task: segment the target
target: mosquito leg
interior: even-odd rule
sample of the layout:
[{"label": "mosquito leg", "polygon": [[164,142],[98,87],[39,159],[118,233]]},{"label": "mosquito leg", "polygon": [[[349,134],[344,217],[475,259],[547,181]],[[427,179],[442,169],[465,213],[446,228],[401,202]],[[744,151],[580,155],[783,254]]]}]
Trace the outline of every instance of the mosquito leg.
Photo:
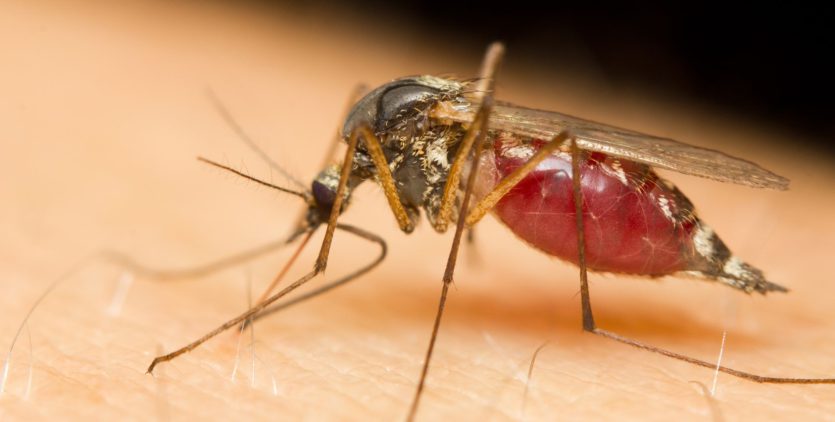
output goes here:
[{"label": "mosquito leg", "polygon": [[301,243],[292,256],[288,260],[284,266],[258,300],[258,302],[265,300],[272,293],[279,283],[287,273],[293,264],[297,259],[312,236],[316,228],[308,231]]},{"label": "mosquito leg", "polygon": [[[250,136],[245,132],[243,128],[232,115],[228,109],[213,91],[209,88],[207,91],[207,95],[214,108],[227,124],[243,142],[265,162],[273,169],[277,171],[297,186],[304,189],[305,185],[286,171],[266,154]],[[352,91],[349,97],[343,116],[347,115],[351,107],[363,93],[369,89],[363,84],[358,84]],[[327,166],[333,158],[339,143],[342,137],[337,133],[334,137],[325,155],[321,168]],[[263,293],[261,299],[265,299],[283,277],[292,264],[295,259],[291,259],[271,284],[269,288]],[[306,208],[298,218],[294,227],[303,227],[304,220],[306,215]],[[305,238],[305,244],[309,237]],[[299,251],[303,248],[303,244]]]},{"label": "mosquito leg", "polygon": [[343,224],[338,224],[337,229],[349,232],[355,235],[372,242],[377,243],[380,248],[380,252],[378,256],[375,260],[363,267],[353,272],[327,284],[314,290],[288,300],[269,307],[253,317],[253,320],[257,320],[275,313],[299,303],[318,296],[326,292],[355,280],[370,271],[381,263],[387,255],[387,246],[384,240],[380,237],[374,234],[356,227]]},{"label": "mosquito leg", "polygon": [[[342,114],[342,118],[340,123],[345,121],[352,107],[369,89],[367,85],[360,83],[355,86],[349,96]],[[321,164],[318,168],[322,169],[332,164],[339,144],[342,142],[343,138],[339,129],[334,135],[321,163]],[[301,211],[294,227],[300,226],[304,223],[307,213],[307,207]]]},{"label": "mosquito leg", "polygon": [[[488,48],[481,70],[480,88],[477,92],[481,97],[481,104],[474,120],[464,137],[470,144],[475,146],[475,152],[472,159],[473,164],[467,182],[458,218],[451,248],[444,274],[442,290],[430,340],[424,360],[418,385],[407,417],[407,421],[413,421],[418,409],[440,325],[450,284],[452,283],[460,243],[465,227],[465,216],[477,175],[478,159],[482,152],[488,128],[488,116],[492,110],[493,100],[492,93],[493,79],[504,52],[504,46],[499,43],[493,43]],[[453,163],[453,168],[460,167],[453,176],[457,178],[469,151],[461,153],[462,146]],[[458,182],[451,184],[448,180],[454,177],[449,174],[444,194],[444,202],[450,202],[446,197],[451,189],[454,193],[458,188]],[[448,216],[437,219],[447,221]]]},{"label": "mosquito leg", "polygon": [[[348,178],[352,167],[353,158],[359,136],[354,135],[349,140],[334,201],[328,221],[327,229],[321,247],[320,252],[315,264],[314,269],[276,294],[257,304],[237,317],[228,321],[219,327],[186,346],[168,354],[155,358],[146,372],[152,373],[154,367],[160,363],[172,360],[176,357],[192,350],[213,337],[230,328],[247,320],[260,312],[274,302],[307,282],[326,269],[327,263],[331,245],[347,187]],[[266,183],[253,178],[249,178],[260,183]],[[233,169],[225,168],[226,169],[235,172]],[[240,173],[243,177],[249,177]],[[214,165],[218,164],[209,162]]]},{"label": "mosquito leg", "polygon": [[[459,145],[455,156],[449,169],[437,218],[435,219],[434,229],[440,233],[445,232],[450,221],[450,217],[455,199],[460,186],[460,177],[473,146],[478,131],[468,130]],[[487,113],[482,108],[474,118],[472,123],[472,127],[481,126],[483,121],[488,118]],[[475,161],[473,167],[474,169],[479,162]]]},{"label": "mosquito leg", "polygon": [[[445,232],[449,223],[453,204],[459,190],[460,176],[473,145],[475,139],[476,131],[468,130],[458,147],[457,151],[447,175],[447,180],[445,184],[441,202],[434,227],[437,232]],[[488,48],[475,92],[475,100],[480,101],[484,98],[486,93],[492,93],[496,73],[504,52],[504,46],[499,43],[493,43]],[[482,124],[481,120],[489,118],[488,113],[479,113],[474,117],[471,127],[477,127]]]},{"label": "mosquito leg", "polygon": [[327,228],[315,267],[319,271],[324,271],[326,266],[329,252],[336,226],[336,221],[340,213],[346,190],[349,176],[352,169],[353,159],[358,143],[362,139],[365,144],[377,170],[377,174],[392,211],[397,219],[402,231],[411,232],[414,226],[400,200],[393,177],[378,139],[367,125],[363,125],[356,128],[348,139],[348,145],[341,168],[340,177],[330,215],[327,224]]},{"label": "mosquito leg", "polygon": [[[282,269],[262,295],[258,301],[265,300],[283,278],[292,266],[310,238],[313,232],[310,232],[305,238],[295,253]],[[364,84],[357,84],[353,89],[346,102],[341,121],[344,121],[354,103],[356,103],[360,97],[368,91],[368,86]],[[325,168],[331,163],[336,153],[337,148],[342,140],[341,134],[337,132],[334,136],[324,156],[324,158],[319,168]],[[303,227],[305,219],[307,215],[307,208],[304,208],[296,220],[295,227]],[[267,314],[275,312],[274,310],[258,315],[255,319],[259,319]],[[322,293],[336,286],[334,285],[327,289],[318,289],[314,293],[322,290]],[[249,320],[243,324],[248,326]],[[335,282],[328,285],[335,284]]]},{"label": "mosquito leg", "polygon": [[581,307],[583,322],[583,329],[586,331],[596,332],[596,328],[590,304],[586,261],[585,252],[586,254],[583,214],[583,199],[581,188],[580,159],[580,150],[574,138],[570,140],[570,147],[572,158],[572,182],[576,221],[576,227],[578,250],[578,264],[580,268]]},{"label": "mosquito leg", "polygon": [[280,304],[271,308],[269,307],[278,300],[315,277],[320,271],[316,268],[279,292],[266,300],[260,302],[245,312],[235,318],[230,320],[197,340],[173,352],[155,358],[146,372],[151,373],[158,364],[171,360],[194,349],[206,341],[228,329],[251,319],[258,319],[306,300],[353,280],[368,272],[383,261],[387,252],[387,248],[383,239],[372,233],[353,226],[338,224],[337,228],[378,244],[381,251],[375,260],[361,268],[341,278],[314,291]]},{"label": "mosquito leg", "polygon": [[[304,240],[291,259],[285,265],[281,272],[276,276],[271,284],[264,292],[259,300],[265,300],[283,278],[292,266],[310,237],[310,233]],[[356,103],[361,96],[368,91],[368,86],[360,83],[355,86],[349,96],[342,114],[343,118],[339,121],[344,121],[354,103]],[[342,140],[341,134],[337,130],[326,152],[319,168],[325,168],[330,165],[336,153],[337,148]],[[304,227],[308,209],[306,206],[300,212],[293,227]],[[249,322],[244,323],[246,326]]]},{"label": "mosquito leg", "polygon": [[147,373],[152,373],[154,368],[161,363],[169,361],[196,348],[205,342],[226,330],[239,324],[259,313],[268,306],[313,278],[320,272],[318,268],[314,269],[278,293],[272,296],[265,301],[260,302],[242,314],[230,320],[193,342],[175,351],[168,354],[156,357],[147,369]]},{"label": "mosquito leg", "polygon": [[377,177],[387,199],[390,207],[402,231],[409,233],[414,230],[414,224],[411,220],[401,201],[396,184],[383,151],[382,146],[379,140],[368,125],[365,124],[358,127],[352,135],[352,138],[360,137],[363,141],[374,164],[377,171]]},{"label": "mosquito leg", "polygon": [[734,376],[752,381],[763,383],[809,384],[835,384],[835,378],[795,378],[763,376],[741,371],[694,358],[644,343],[597,327],[594,320],[590,302],[585,252],[586,252],[584,231],[583,212],[583,198],[581,189],[580,160],[580,150],[574,138],[570,142],[572,158],[572,175],[573,193],[576,217],[576,226],[578,245],[578,263],[580,267],[580,288],[583,325],[584,330],[634,347],[656,353],[695,365],[723,372]]},{"label": "mosquito leg", "polygon": [[[395,186],[380,145],[376,138],[367,127],[360,127],[348,138],[348,145],[342,165],[333,205],[328,219],[326,232],[313,270],[276,294],[257,304],[239,316],[229,321],[190,344],[171,353],[155,358],[148,369],[148,373],[152,372],[155,366],[192,350],[211,338],[232,327],[245,321],[258,314],[274,302],[307,282],[326,269],[331,246],[347,188],[348,179],[352,168],[353,159],[360,136],[364,136],[364,140],[370,151],[376,150],[376,158],[374,152],[372,155],[383,183],[387,188],[387,195]],[[280,188],[247,176],[234,170],[210,161],[204,160],[214,165],[236,173],[260,183],[291,193],[292,191]],[[343,229],[367,238],[373,238],[371,234],[346,225]],[[397,216],[397,205],[405,216],[405,211],[397,196],[396,204],[389,201]],[[349,277],[341,283],[349,281],[353,278]],[[295,194],[303,196],[300,192]]]},{"label": "mosquito leg", "polygon": [[359,138],[359,132],[355,132],[349,137],[345,154],[341,167],[340,176],[337,188],[335,192],[335,196],[331,211],[327,223],[327,227],[314,268],[314,272],[323,272],[326,268],[331,245],[333,240],[333,236],[337,225],[337,220],[341,212],[343,202],[347,186],[348,179],[352,169],[354,156]]},{"label": "mosquito leg", "polygon": [[[297,186],[304,189],[305,185],[295,178],[269,157],[248,134],[244,131],[243,127],[239,124],[216,94],[209,88],[207,91],[207,96],[217,112],[241,140],[265,162],[273,169],[277,171]],[[363,84],[359,84],[353,88],[351,93],[343,115],[347,115],[350,108],[357,100],[360,96],[369,89]],[[340,141],[342,137],[337,133],[330,145],[324,159],[323,168],[332,160]],[[279,282],[283,276],[293,263],[294,259],[291,259],[285,267],[274,280],[270,286],[263,294],[261,298],[263,300]],[[307,211],[303,211],[294,227],[303,227],[304,219]],[[309,234],[305,239],[305,243],[309,238]]]},{"label": "mosquito leg", "polygon": [[[258,300],[260,302],[267,299],[287,273],[295,262],[312,236],[316,228],[309,230],[301,243],[294,253],[285,264]],[[257,317],[256,317],[248,319],[241,324],[240,330],[241,334]]]},{"label": "mosquito leg", "polygon": [[[373,131],[366,123],[357,127],[353,132],[349,138],[349,146],[350,158],[353,159],[353,154],[359,141],[362,140],[374,164],[380,184],[388,201],[390,208],[396,219],[401,230],[407,233],[414,231],[414,225],[401,201],[397,186],[390,169],[386,158],[382,148],[382,144]],[[350,164],[347,168],[343,163],[342,173],[347,176],[350,169]],[[346,162],[348,162],[348,153],[346,152]],[[332,212],[331,219],[336,218]],[[335,202],[334,210],[338,209]],[[330,224],[328,230],[332,231]],[[337,197],[341,203],[341,197]]]},{"label": "mosquito leg", "polygon": [[563,131],[555,136],[527,161],[498,182],[496,186],[474,206],[467,217],[466,222],[467,227],[472,227],[486,215],[496,204],[503,197],[515,186],[529,174],[543,160],[549,156],[563,145],[570,136],[569,131]]},{"label": "mosquito leg", "polygon": [[[416,391],[407,419],[411,422],[415,418],[424,386],[441,321],[450,284],[452,283],[460,243],[465,227],[465,220],[466,212],[472,193],[472,189],[475,183],[477,171],[474,167],[469,176],[456,227],[450,252],[443,277],[443,284],[438,307],[428,348],[425,357],[420,377]],[[473,126],[472,130],[479,130],[476,139],[476,152],[474,156],[474,161],[479,157],[483,149],[483,145],[487,130],[487,122],[485,118],[479,127]],[[482,104],[482,110],[486,110],[488,114],[492,107],[492,97],[487,97]]]}]

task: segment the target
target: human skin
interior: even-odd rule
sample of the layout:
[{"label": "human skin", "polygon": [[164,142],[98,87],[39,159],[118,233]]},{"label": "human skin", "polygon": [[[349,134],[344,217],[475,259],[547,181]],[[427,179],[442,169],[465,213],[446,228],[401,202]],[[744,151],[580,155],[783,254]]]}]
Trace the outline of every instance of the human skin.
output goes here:
[{"label": "human skin", "polygon": [[[318,18],[191,5],[138,4],[126,5],[7,2],[0,6],[0,234],[0,349],[6,351],[28,309],[55,279],[100,249],[120,250],[151,267],[184,268],[285,237],[302,207],[297,198],[259,187],[195,161],[199,154],[289,187],[240,142],[206,100],[209,85],[262,147],[293,174],[306,181],[315,175],[339,122],[348,95],[358,81],[375,85],[406,74],[454,72],[466,77],[477,73],[480,51],[437,50],[443,39],[412,39],[384,23],[373,27],[360,17],[345,21],[329,15]],[[392,420],[404,417],[413,396],[437,304],[451,233],[437,236],[425,222],[409,237],[399,232],[379,188],[358,188],[343,221],[376,232],[388,241],[389,255],[382,265],[356,282],[255,324],[253,371],[250,334],[225,333],[148,375],[144,372],[154,355],[176,349],[243,311],[279,270],[292,251],[286,249],[205,278],[161,281],[136,276],[122,305],[111,309],[124,269],[94,260],[58,285],[36,309],[16,345],[0,407],[0,419],[188,419],[203,418]],[[497,97],[519,103],[562,111],[718,149],[753,160],[793,180],[789,192],[762,191],[667,173],[734,251],[791,292],[752,297],[726,287],[693,280],[591,275],[592,302],[599,327],[710,361],[717,359],[724,330],[728,333],[722,363],[734,368],[774,376],[835,377],[835,312],[830,254],[835,248],[835,174],[827,160],[796,146],[802,139],[763,125],[750,124],[692,105],[644,97],[637,92],[612,92],[592,79],[549,75],[529,63],[515,63],[511,44],[499,81]],[[720,373],[712,399],[699,386],[713,386],[715,373],[581,332],[577,268],[543,255],[521,242],[490,217],[477,229],[475,247],[463,248],[418,417],[503,420],[605,419],[831,419],[835,411],[835,386],[757,384]],[[338,231],[327,274],[310,282],[320,285],[375,258],[375,247]],[[315,235],[283,286],[310,269],[321,237]],[[533,352],[543,345],[530,377],[527,372]]]}]

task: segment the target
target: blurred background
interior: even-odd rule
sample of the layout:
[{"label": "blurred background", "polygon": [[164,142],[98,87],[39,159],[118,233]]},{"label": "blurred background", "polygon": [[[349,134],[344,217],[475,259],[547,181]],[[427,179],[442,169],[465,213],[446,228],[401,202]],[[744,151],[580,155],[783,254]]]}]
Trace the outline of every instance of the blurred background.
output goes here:
[{"label": "blurred background", "polygon": [[824,149],[831,155],[835,150],[835,100],[835,63],[830,52],[835,51],[835,33],[830,24],[835,16],[830,9],[801,4],[759,5],[739,8],[722,3],[678,4],[610,4],[606,2],[550,4],[528,1],[517,1],[494,4],[443,1],[393,2],[366,0],[351,2],[350,6],[338,1],[282,1],[254,2],[276,10],[291,10],[301,19],[315,20],[323,14],[345,15],[349,19],[370,22],[392,21],[405,33],[416,39],[437,38],[442,47],[478,51],[491,40],[503,40],[509,45],[514,62],[523,66],[535,67],[552,74],[573,74],[594,80],[610,89],[613,95],[626,91],[636,91],[656,97],[702,104],[720,113],[753,122],[763,122],[795,133],[802,142],[791,141],[795,146]]},{"label": "blurred background", "polygon": [[[676,7],[540,6],[516,1],[496,8],[474,3],[299,2],[0,1],[0,351],[8,350],[21,327],[0,401],[0,419],[229,419],[388,420],[402,418],[411,399],[434,315],[451,232],[439,237],[424,223],[409,237],[398,230],[379,189],[369,184],[358,189],[344,221],[377,232],[389,242],[389,256],[378,269],[355,283],[258,324],[254,338],[227,333],[147,376],[144,371],[153,356],[173,350],[239,313],[269,282],[293,251],[285,249],[205,278],[162,281],[127,276],[123,269],[96,260],[64,279],[61,275],[101,249],[117,250],[156,268],[184,268],[270,242],[287,233],[301,206],[296,198],[263,189],[195,161],[201,155],[279,184],[290,184],[246,147],[213,109],[205,94],[210,88],[263,149],[295,177],[307,182],[317,173],[355,85],[377,86],[399,76],[421,74],[475,76],[487,42],[502,39],[509,49],[498,81],[497,98],[533,107],[559,111],[712,148],[749,159],[793,180],[789,192],[761,191],[665,172],[697,205],[701,215],[737,253],[792,290],[790,294],[754,298],[714,284],[671,278],[656,280],[594,274],[591,281],[597,320],[603,327],[703,359],[715,360],[724,330],[727,334],[725,364],[770,375],[821,376],[834,375],[835,287],[828,264],[835,246],[835,168],[831,164],[832,31],[829,11],[761,6],[737,12],[723,5]],[[581,333],[576,269],[527,247],[493,219],[485,219],[477,232],[477,247],[463,250],[421,412],[425,419],[553,420],[555,414],[575,419],[716,420],[716,406],[729,419],[826,419],[835,413],[835,391],[819,387],[757,385],[722,376],[712,402],[691,381],[711,385],[713,373],[614,344]],[[376,256],[374,247],[345,235],[337,235],[325,280],[332,280]],[[288,279],[308,271],[317,251],[309,245]],[[29,309],[55,280],[61,280],[22,327]],[[531,380],[526,377],[532,353],[546,341]]]}]

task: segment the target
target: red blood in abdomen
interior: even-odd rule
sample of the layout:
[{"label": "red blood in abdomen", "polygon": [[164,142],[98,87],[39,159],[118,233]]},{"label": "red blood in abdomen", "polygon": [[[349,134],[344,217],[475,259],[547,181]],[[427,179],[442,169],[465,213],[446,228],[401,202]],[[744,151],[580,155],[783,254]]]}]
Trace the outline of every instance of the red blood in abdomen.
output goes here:
[{"label": "red blood in abdomen", "polygon": [[[585,231],[587,268],[600,271],[649,275],[662,275],[687,269],[688,260],[694,253],[692,234],[695,226],[694,219],[688,217],[690,204],[670,185],[663,184],[656,174],[646,165],[613,158],[600,153],[585,153],[580,168]],[[493,210],[499,219],[521,238],[542,251],[577,264],[578,260],[576,223],[572,181],[571,158],[568,153],[558,152],[546,159],[503,198]],[[545,143],[540,141],[523,144],[514,139],[498,137],[494,140],[496,178],[503,178],[523,163]]]}]

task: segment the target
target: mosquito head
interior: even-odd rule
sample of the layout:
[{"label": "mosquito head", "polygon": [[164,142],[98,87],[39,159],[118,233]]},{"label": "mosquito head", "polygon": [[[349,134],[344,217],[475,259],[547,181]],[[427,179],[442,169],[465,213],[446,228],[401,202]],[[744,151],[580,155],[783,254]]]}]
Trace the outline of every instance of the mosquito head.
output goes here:
[{"label": "mosquito head", "polygon": [[344,124],[342,133],[344,137],[348,137],[360,125],[367,124],[377,133],[382,133],[406,123],[411,119],[415,118],[438,102],[459,96],[464,87],[461,83],[432,76],[418,76],[398,79],[383,85],[373,90],[355,104]]},{"label": "mosquito head", "polygon": [[[343,127],[342,135],[346,140],[358,128],[366,125],[377,134],[397,132],[400,136],[407,134],[410,129],[421,129],[421,115],[427,115],[427,111],[438,102],[461,97],[464,85],[458,82],[431,76],[418,76],[398,79],[376,88],[356,103],[350,111]],[[306,222],[310,228],[327,222],[334,205],[341,169],[340,165],[333,165],[322,170],[313,181],[310,190],[310,198]],[[347,208],[353,188],[363,181],[373,176],[373,164],[367,159],[363,160],[355,156],[354,167],[348,179],[340,213]],[[365,147],[360,144],[357,149],[361,150]]]}]

